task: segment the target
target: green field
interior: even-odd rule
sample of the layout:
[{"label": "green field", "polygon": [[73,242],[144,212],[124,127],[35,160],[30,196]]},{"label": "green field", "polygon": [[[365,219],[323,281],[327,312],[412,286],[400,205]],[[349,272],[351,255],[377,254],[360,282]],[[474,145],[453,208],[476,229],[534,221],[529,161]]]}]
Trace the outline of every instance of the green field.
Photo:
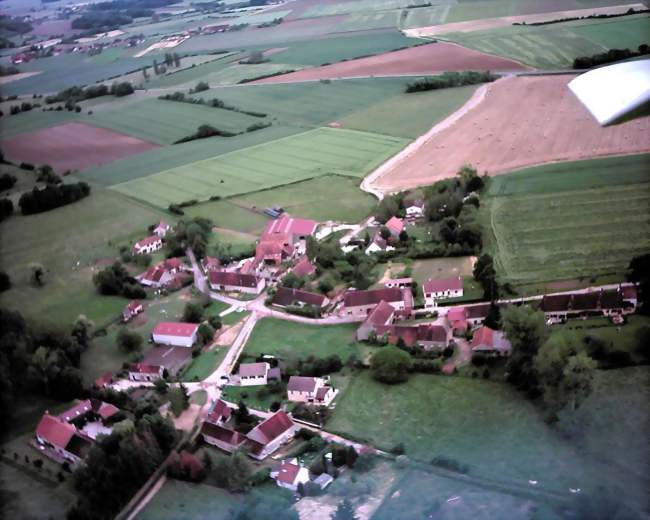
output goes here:
[{"label": "green field", "polygon": [[215,55],[213,60],[203,64],[181,70],[172,74],[160,76],[152,76],[151,80],[147,83],[147,88],[156,88],[169,87],[186,84],[191,84],[217,73],[235,63],[243,56],[240,52],[229,52],[219,55]]},{"label": "green field", "polygon": [[647,155],[596,161],[588,161],[537,168],[495,178],[488,191],[487,203],[484,210],[487,248],[494,253],[501,276],[506,280],[517,284],[605,275],[623,275],[631,258],[646,251],[650,245],[650,218],[647,211],[650,201],[650,176]]},{"label": "green field", "polygon": [[[169,216],[152,208],[128,199],[117,193],[95,190],[89,197],[70,205],[36,215],[26,216],[14,216],[0,224],[0,256],[3,261],[3,269],[11,276],[12,288],[0,296],[0,302],[8,307],[19,309],[27,315],[63,324],[71,322],[81,313],[85,314],[91,319],[101,322],[121,311],[126,300],[116,297],[98,297],[92,282],[92,275],[98,260],[108,257],[113,258],[117,252],[115,244],[120,241],[130,241],[144,236],[149,225]],[[45,286],[38,288],[29,285],[29,262],[40,262],[46,269]]]},{"label": "green field", "polygon": [[253,359],[262,354],[273,355],[285,361],[304,359],[311,355],[322,358],[337,354],[344,362],[349,358],[358,354],[358,345],[354,339],[355,325],[317,326],[266,318],[257,323],[244,349],[244,358]]},{"label": "green field", "polygon": [[208,124],[219,129],[234,133],[244,132],[248,126],[266,121],[263,119],[232,111],[186,103],[153,99],[149,99],[112,110],[109,105],[81,119],[86,123],[131,135],[140,139],[162,145],[171,144],[180,139],[195,133],[198,127],[203,124]]},{"label": "green field", "polygon": [[206,200],[212,196],[226,197],[278,186],[331,173],[339,172],[361,177],[407,144],[406,140],[380,135],[340,129],[322,128],[201,161],[136,180],[112,186],[117,191],[161,207],[192,199]]},{"label": "green field", "polygon": [[629,48],[635,51],[638,46],[644,43],[648,43],[650,32],[650,18],[647,14],[606,20],[597,20],[587,23],[576,25],[572,27],[573,32],[607,48]]},{"label": "green field", "polygon": [[347,15],[343,21],[338,24],[335,28],[337,32],[358,31],[375,29],[394,28],[398,27],[400,18],[400,12],[396,10],[388,11],[364,13],[355,13]]},{"label": "green field", "polygon": [[192,360],[192,362],[182,374],[182,380],[190,382],[195,381],[201,381],[211,374],[219,364],[227,352],[227,348],[223,347],[211,351],[205,352]]}]

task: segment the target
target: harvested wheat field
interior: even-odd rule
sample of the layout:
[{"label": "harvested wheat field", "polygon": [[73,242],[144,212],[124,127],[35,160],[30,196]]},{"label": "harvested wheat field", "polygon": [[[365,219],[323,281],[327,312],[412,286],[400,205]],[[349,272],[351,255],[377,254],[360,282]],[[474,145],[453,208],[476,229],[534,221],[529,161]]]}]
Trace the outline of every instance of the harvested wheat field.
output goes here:
[{"label": "harvested wheat field", "polygon": [[58,174],[68,170],[79,170],[103,164],[158,147],[158,145],[109,130],[80,123],[67,123],[61,125],[23,134],[0,141],[0,145],[6,157],[15,162],[25,162],[37,165],[50,164]]},{"label": "harvested wheat field", "polygon": [[552,162],[576,160],[611,155],[636,153],[650,151],[650,115],[610,127],[601,127],[566,86],[574,75],[532,77],[509,77],[481,87],[465,106],[390,160],[366,178],[364,185],[370,189],[387,192],[431,183],[442,178],[454,176],[463,164],[472,163],[481,173],[498,174],[529,166]]},{"label": "harvested wheat field", "polygon": [[451,43],[443,43],[439,42],[381,54],[298,71],[284,75],[259,80],[254,83],[278,83],[377,75],[382,76],[405,74],[429,74],[450,71],[482,70],[505,71],[515,71],[528,69],[524,65],[508,59],[486,54]]}]

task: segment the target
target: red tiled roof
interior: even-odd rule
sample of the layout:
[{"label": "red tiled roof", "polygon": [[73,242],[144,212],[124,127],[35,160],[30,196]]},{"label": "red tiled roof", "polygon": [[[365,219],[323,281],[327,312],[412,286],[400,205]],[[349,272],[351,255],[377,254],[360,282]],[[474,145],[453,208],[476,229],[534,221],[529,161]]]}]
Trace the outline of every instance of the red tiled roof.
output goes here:
[{"label": "red tiled roof", "polygon": [[96,413],[104,420],[109,418],[116,414],[121,410],[117,407],[112,404],[101,401],[93,402],[93,408]]},{"label": "red tiled roof", "polygon": [[217,422],[220,420],[227,420],[230,416],[232,412],[231,408],[222,400],[218,399],[209,414],[207,418],[210,421]]},{"label": "red tiled roof", "polygon": [[467,318],[466,310],[464,307],[453,308],[448,311],[447,316],[448,321],[453,322],[459,321],[463,321]]},{"label": "red tiled roof", "polygon": [[404,301],[404,296],[402,290],[398,288],[383,288],[385,289],[380,289],[361,291],[349,291],[344,294],[344,306],[349,307],[377,304],[383,300],[389,303],[392,302]]},{"label": "red tiled roof", "polygon": [[478,319],[487,317],[490,307],[490,303],[475,305],[466,307],[467,315],[468,319]]},{"label": "red tiled roof", "polygon": [[165,230],[170,228],[170,225],[165,222],[161,220],[157,226],[156,226],[155,230],[162,229],[164,229]]},{"label": "red tiled roof", "polygon": [[160,373],[160,366],[151,365],[142,363],[137,363],[129,365],[129,370],[130,372],[147,374],[145,373]]},{"label": "red tiled roof", "polygon": [[418,340],[423,341],[428,341],[435,342],[439,343],[446,342],[448,334],[446,328],[440,325],[420,325],[418,328]]},{"label": "red tiled roof", "polygon": [[147,237],[135,243],[134,248],[139,248],[150,245],[154,244],[161,241],[160,237],[156,236],[157,235],[153,235],[148,237]]},{"label": "red tiled roof", "polygon": [[291,376],[288,383],[287,388],[288,391],[301,392],[307,392],[312,393],[316,389],[317,383],[317,378],[313,377],[295,376]]},{"label": "red tiled roof", "polygon": [[268,363],[262,362],[257,363],[242,363],[239,368],[239,375],[247,377],[260,377],[268,374],[269,367]]},{"label": "red tiled roof", "polygon": [[238,446],[246,440],[246,437],[238,432],[217,425],[210,422],[203,422],[200,432],[202,434],[216,439],[220,441],[234,446]]},{"label": "red tiled roof", "polygon": [[90,412],[94,410],[91,402],[89,399],[77,402],[74,406],[67,410],[61,413],[58,417],[64,421],[69,422]]},{"label": "red tiled roof", "polygon": [[37,436],[55,446],[64,449],[76,432],[76,428],[72,425],[56,417],[47,413],[43,415],[37,427],[36,432]]},{"label": "red tiled roof", "polygon": [[167,259],[162,262],[162,266],[166,269],[168,270],[177,269],[184,267],[184,264],[181,258],[176,257],[172,257]]},{"label": "red tiled roof", "polygon": [[424,292],[427,293],[455,290],[459,290],[463,288],[463,282],[461,277],[452,277],[444,279],[429,279],[424,282],[423,287]]},{"label": "red tiled roof", "polygon": [[394,314],[395,310],[392,306],[382,299],[369,314],[364,323],[370,324],[375,326],[380,325],[386,325]]},{"label": "red tiled roof", "polygon": [[269,221],[264,231],[264,235],[276,233],[285,233],[293,235],[305,236],[313,234],[317,226],[317,222],[312,220],[291,217],[286,214],[277,219]]},{"label": "red tiled roof", "polygon": [[475,332],[473,337],[471,347],[475,348],[479,346],[483,346],[492,347],[494,344],[494,333],[495,331],[485,326],[483,326]]},{"label": "red tiled roof", "polygon": [[391,231],[396,234],[397,234],[401,233],[404,228],[404,224],[402,220],[397,217],[393,216],[386,222],[385,226]]},{"label": "red tiled roof", "polygon": [[198,330],[199,324],[178,322],[159,322],[151,333],[154,335],[161,335],[181,337],[190,337]]},{"label": "red tiled roof", "polygon": [[208,270],[217,269],[221,266],[221,262],[218,258],[206,256],[202,259],[201,263],[204,269],[204,270]]},{"label": "red tiled roof", "polygon": [[312,305],[318,307],[323,307],[326,297],[320,294],[296,289],[292,289],[284,287],[279,287],[273,298],[272,303],[285,306],[298,302],[299,303]]},{"label": "red tiled roof", "polygon": [[292,270],[293,274],[298,277],[302,277],[309,276],[315,272],[315,266],[311,263],[307,257],[303,257],[295,266]]},{"label": "red tiled roof", "polygon": [[258,280],[256,276],[250,274],[246,274],[222,271],[211,271],[208,276],[210,284],[214,285],[218,285],[253,288],[257,286]]},{"label": "red tiled roof", "polygon": [[250,431],[247,436],[252,441],[265,445],[282,435],[295,425],[287,413],[283,411],[278,411],[272,416],[256,426],[253,430]]},{"label": "red tiled roof", "polygon": [[300,470],[300,466],[287,461],[283,461],[278,469],[278,473],[277,480],[289,484],[293,484]]},{"label": "red tiled roof", "polygon": [[326,385],[322,386],[317,390],[316,397],[317,400],[323,400],[331,388],[330,386]]},{"label": "red tiled roof", "polygon": [[158,264],[158,265],[151,267],[141,275],[141,279],[150,281],[155,282],[159,282],[163,275],[167,273],[167,271],[162,265]]},{"label": "red tiled roof", "polygon": [[94,385],[98,388],[102,388],[106,386],[112,382],[113,380],[113,373],[111,372],[107,372],[95,380]]}]

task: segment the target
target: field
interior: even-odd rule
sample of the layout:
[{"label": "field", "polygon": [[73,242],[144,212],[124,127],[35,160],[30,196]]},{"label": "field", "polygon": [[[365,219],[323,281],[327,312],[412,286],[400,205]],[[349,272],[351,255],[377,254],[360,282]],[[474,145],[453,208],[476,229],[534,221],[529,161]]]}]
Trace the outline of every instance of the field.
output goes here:
[{"label": "field", "polygon": [[205,352],[193,359],[191,363],[183,373],[182,378],[183,381],[201,381],[210,375],[217,367],[227,352],[227,348],[226,347]]},{"label": "field", "polygon": [[322,128],[223,155],[159,173],[144,178],[116,185],[112,189],[161,207],[192,199],[206,200],[212,196],[226,197],[278,186],[327,174],[340,172],[355,176],[362,176],[407,144],[405,140],[357,131]]},{"label": "field", "polygon": [[249,126],[266,120],[232,111],[192,104],[154,99],[149,99],[112,110],[109,105],[84,118],[88,123],[132,136],[136,138],[162,145],[171,144],[180,139],[195,133],[198,127],[203,124],[208,124],[222,130],[234,133],[243,132]]},{"label": "field", "polygon": [[[472,163],[481,173],[498,174],[529,166],[550,162],[566,161],[610,155],[638,153],[650,150],[650,116],[602,128],[565,86],[572,76],[508,78],[490,84],[484,99],[473,108],[462,112],[456,122],[430,135],[421,147],[398,160],[374,182],[376,188],[389,191],[428,184],[442,178],[454,176],[463,164]],[[515,103],[521,109],[504,112],[503,107]]]},{"label": "field", "polygon": [[[632,257],[646,251],[650,245],[650,219],[647,212],[650,201],[650,174],[648,155],[643,155],[598,161],[588,161],[538,168],[506,176],[489,187],[486,213],[488,248],[494,253],[500,273],[504,279],[516,284],[576,278],[580,279],[598,275],[615,275],[622,277]],[[544,184],[539,179],[547,180]]]},{"label": "field", "polygon": [[115,132],[79,123],[71,122],[49,128],[1,140],[0,144],[6,156],[17,163],[23,161],[38,165],[49,164],[59,173],[69,170],[77,170],[100,165],[118,159],[153,149],[157,145]]},{"label": "field", "polygon": [[358,354],[358,345],[354,340],[355,324],[316,327],[311,325],[266,318],[257,323],[243,351],[244,358],[253,359],[262,354],[273,355],[283,360],[288,361],[296,359],[304,359],[311,355],[320,358],[336,355],[344,361]]},{"label": "field", "polygon": [[422,74],[450,71],[481,70],[521,70],[526,69],[521,64],[505,59],[488,55],[447,43],[434,43],[378,55],[295,72],[290,74],[260,80],[256,83],[276,83],[377,75]]}]

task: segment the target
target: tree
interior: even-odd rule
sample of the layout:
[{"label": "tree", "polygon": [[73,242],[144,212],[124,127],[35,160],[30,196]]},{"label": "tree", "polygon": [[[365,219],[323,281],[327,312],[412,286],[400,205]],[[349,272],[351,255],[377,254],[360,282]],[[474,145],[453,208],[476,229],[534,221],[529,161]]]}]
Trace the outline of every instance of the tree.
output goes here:
[{"label": "tree", "polygon": [[633,258],[629,264],[627,276],[628,281],[637,283],[638,299],[638,312],[645,315],[650,314],[650,254],[645,254]]},{"label": "tree", "polygon": [[122,352],[129,353],[134,352],[140,350],[143,342],[143,338],[138,332],[132,331],[127,328],[122,328],[118,333],[117,338],[117,342],[118,346]]},{"label": "tree", "polygon": [[164,379],[160,378],[154,381],[154,385],[155,391],[159,394],[163,395],[167,393],[169,389],[169,384]]},{"label": "tree", "polygon": [[389,384],[402,383],[408,381],[408,373],[412,366],[412,360],[408,353],[395,347],[389,346],[379,350],[378,352],[374,354],[371,360],[371,368],[373,377],[378,381]]},{"label": "tree", "polygon": [[377,208],[376,217],[379,222],[384,223],[388,221],[392,217],[397,215],[400,209],[400,203],[397,197],[392,195],[388,195],[382,199]]},{"label": "tree", "polygon": [[379,233],[382,239],[387,240],[391,237],[391,231],[385,226],[381,226],[380,230],[379,228]]},{"label": "tree", "polygon": [[343,501],[338,504],[337,508],[332,516],[332,520],[357,520],[357,517],[350,501],[347,497]]},{"label": "tree", "polygon": [[528,306],[510,306],[503,311],[502,316],[503,331],[512,345],[512,353],[507,364],[508,380],[520,389],[529,391],[534,394],[538,389],[536,375],[533,366],[533,361],[538,352],[540,347],[546,340],[548,333],[543,312],[534,310]]},{"label": "tree", "polygon": [[493,259],[489,254],[484,254],[479,257],[473,269],[473,277],[482,285],[484,292],[484,298],[494,301],[499,297],[499,291]]},{"label": "tree", "polygon": [[346,459],[345,464],[350,468],[354,467],[355,463],[359,456],[356,450],[353,446],[348,446],[346,454]]},{"label": "tree", "polygon": [[196,84],[194,91],[196,93],[208,90],[210,89],[210,87],[208,83],[203,81],[201,81]]},{"label": "tree", "polygon": [[7,198],[2,198],[4,199],[0,199],[0,222],[10,217],[13,213],[14,209],[14,205],[12,200]]},{"label": "tree", "polygon": [[231,456],[229,461],[228,482],[228,489],[233,492],[241,492],[248,489],[250,479],[253,473],[253,468],[246,455],[240,451],[236,451]]},{"label": "tree", "polygon": [[71,334],[81,346],[85,348],[88,347],[91,338],[94,330],[95,325],[93,321],[88,319],[85,315],[81,314],[77,318],[74,323],[72,329]]},{"label": "tree", "polygon": [[34,286],[39,287],[43,286],[44,284],[45,269],[43,265],[39,263],[33,262],[29,264],[30,273],[30,281]]},{"label": "tree", "polygon": [[11,288],[11,281],[9,276],[6,272],[2,271],[0,271],[0,293],[1,293]]},{"label": "tree", "polygon": [[201,345],[205,345],[212,341],[213,337],[214,339],[215,329],[211,325],[206,323],[202,323],[198,329],[198,339]]},{"label": "tree", "polygon": [[188,302],[185,306],[183,314],[183,321],[191,323],[201,323],[203,316],[203,307],[198,303]]}]

